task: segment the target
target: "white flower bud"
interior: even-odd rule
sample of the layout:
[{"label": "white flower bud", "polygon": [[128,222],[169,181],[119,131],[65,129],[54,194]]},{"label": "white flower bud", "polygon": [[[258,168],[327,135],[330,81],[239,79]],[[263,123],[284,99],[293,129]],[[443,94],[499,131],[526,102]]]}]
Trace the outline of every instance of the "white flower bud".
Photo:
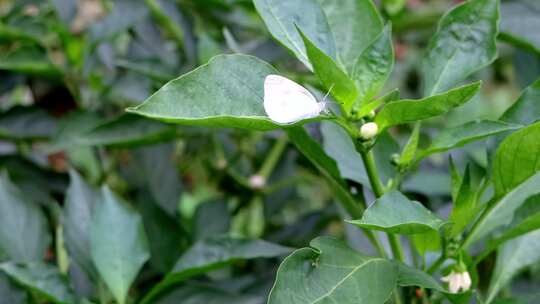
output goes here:
[{"label": "white flower bud", "polygon": [[367,140],[371,139],[376,136],[378,132],[378,128],[377,124],[373,122],[369,122],[361,126],[360,131],[360,135],[362,139]]},{"label": "white flower bud", "polygon": [[249,179],[249,185],[254,189],[259,189],[263,188],[266,184],[266,180],[263,176],[256,174],[254,175],[252,175]]},{"label": "white flower bud", "polygon": [[456,272],[452,270],[450,274],[449,275],[442,278],[440,279],[444,282],[447,282],[450,293],[458,293],[460,290],[464,292],[470,289],[472,283],[471,280],[469,273],[467,271],[463,272]]}]

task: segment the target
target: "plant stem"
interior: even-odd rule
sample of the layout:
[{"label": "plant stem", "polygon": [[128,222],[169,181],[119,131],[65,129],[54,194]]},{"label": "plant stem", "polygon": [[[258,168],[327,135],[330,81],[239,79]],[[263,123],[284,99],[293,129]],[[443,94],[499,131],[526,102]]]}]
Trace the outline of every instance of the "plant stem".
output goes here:
[{"label": "plant stem", "polygon": [[260,168],[257,174],[267,179],[269,178],[272,172],[276,166],[280,158],[286,147],[288,140],[286,136],[281,136],[276,142],[272,148],[264,162]]},{"label": "plant stem", "polygon": [[486,207],[481,215],[478,219],[474,224],[470,231],[465,238],[459,249],[460,250],[466,250],[470,246],[474,239],[473,237],[475,237],[479,227],[483,226],[484,222],[485,221],[487,216],[491,211],[491,209],[496,205],[492,200],[487,203],[487,207]]},{"label": "plant stem", "polygon": [[431,274],[435,272],[442,264],[445,261],[446,257],[444,253],[443,253],[427,270],[428,273]]},{"label": "plant stem", "polygon": [[184,45],[184,34],[181,27],[172,20],[163,10],[163,9],[156,0],[145,0],[146,5],[148,6],[152,15],[160,25],[164,27],[173,37],[180,48],[183,49]]},{"label": "plant stem", "polygon": [[[375,161],[372,152],[368,150],[368,152],[360,150],[360,151],[368,177],[374,193],[377,198],[381,197],[384,193],[384,189],[377,172]],[[404,255],[400,240],[397,235],[388,233],[387,235],[393,254],[394,258],[395,258],[402,262],[404,261]]]}]

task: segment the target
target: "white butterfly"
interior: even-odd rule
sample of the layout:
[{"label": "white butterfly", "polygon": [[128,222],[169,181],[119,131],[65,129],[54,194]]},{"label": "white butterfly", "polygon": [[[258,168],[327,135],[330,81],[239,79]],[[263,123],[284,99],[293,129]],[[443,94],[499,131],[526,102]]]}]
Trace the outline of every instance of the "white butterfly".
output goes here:
[{"label": "white butterfly", "polygon": [[316,98],[305,88],[293,81],[284,77],[277,75],[269,75],[265,78],[264,87],[264,108],[269,118],[278,123],[284,124],[293,123],[303,119],[313,118],[319,116],[326,106],[326,102],[317,102]]}]

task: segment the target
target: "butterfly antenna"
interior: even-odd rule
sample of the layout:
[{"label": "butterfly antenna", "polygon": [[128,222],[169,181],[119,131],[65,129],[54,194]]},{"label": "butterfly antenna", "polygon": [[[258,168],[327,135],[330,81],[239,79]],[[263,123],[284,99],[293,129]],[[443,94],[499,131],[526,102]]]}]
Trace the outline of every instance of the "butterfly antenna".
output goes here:
[{"label": "butterfly antenna", "polygon": [[330,88],[324,97],[322,102],[325,103],[326,103],[326,98],[328,97],[332,90],[335,84],[332,84]]}]

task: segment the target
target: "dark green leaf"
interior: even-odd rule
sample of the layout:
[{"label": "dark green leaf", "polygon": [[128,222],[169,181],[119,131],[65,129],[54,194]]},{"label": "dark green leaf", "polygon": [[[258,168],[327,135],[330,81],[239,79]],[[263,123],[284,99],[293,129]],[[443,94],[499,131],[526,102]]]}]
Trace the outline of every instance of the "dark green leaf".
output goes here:
[{"label": "dark green leaf", "polygon": [[190,277],[202,274],[228,265],[236,261],[249,259],[278,257],[290,253],[291,249],[286,247],[260,240],[254,239],[239,239],[226,236],[221,236],[203,240],[198,242],[185,252],[177,262],[172,271],[144,297],[143,303],[152,303],[151,300],[171,286],[185,280]]},{"label": "dark green leaf", "polygon": [[254,57],[242,55],[221,55],[215,57],[208,63],[168,83],[150,97],[142,104],[133,108],[129,108],[128,111],[152,118],[182,124],[222,127],[232,127],[262,130],[267,130],[281,127],[268,118],[263,107],[264,83],[266,76],[277,73],[270,65]]},{"label": "dark green leaf", "polygon": [[5,51],[0,54],[0,70],[7,70],[19,73],[33,75],[40,77],[54,79],[61,79],[62,73],[55,65],[51,63],[44,52],[36,48],[26,48],[22,47],[9,51]]},{"label": "dark green leaf", "polygon": [[478,227],[475,231],[474,235],[470,235],[471,242],[477,241],[491,233],[496,229],[507,225],[511,222],[515,211],[522,206],[525,201],[530,197],[539,193],[540,193],[540,189],[538,186],[540,183],[540,172],[538,172],[530,177],[522,183],[509,192],[492,206],[481,222],[479,222]]},{"label": "dark green leaf", "polygon": [[309,0],[281,1],[279,0],[254,0],[255,7],[262,18],[273,37],[294,53],[298,59],[304,63],[307,67],[311,67],[302,39],[296,28],[297,25],[317,48],[332,58],[336,58],[336,49],[333,37],[325,15],[321,7],[315,1]]},{"label": "dark green leaf", "polygon": [[134,115],[129,114],[125,114],[111,121],[102,124],[80,135],[75,143],[83,145],[124,146],[128,146],[146,144],[168,140],[176,136],[176,127],[165,124]]},{"label": "dark green leaf", "polygon": [[345,65],[347,72],[351,73],[354,65],[358,57],[380,33],[383,28],[383,21],[375,6],[371,0],[317,0],[323,9],[334,37],[339,59]]},{"label": "dark green leaf", "polygon": [[540,79],[538,79],[525,89],[522,93],[518,100],[508,109],[504,113],[499,120],[507,122],[525,125],[528,125],[535,122],[540,119]]},{"label": "dark green leaf", "polygon": [[424,233],[431,231],[438,231],[446,223],[435,216],[426,208],[418,202],[410,200],[398,191],[393,190],[388,192],[374,202],[364,213],[361,219],[348,221],[350,223],[360,227],[384,231],[391,233],[408,234]]},{"label": "dark green leaf", "polygon": [[0,272],[0,298],[7,304],[24,304],[28,303],[27,294],[22,288],[18,286],[7,277],[4,273]]},{"label": "dark green leaf", "polygon": [[360,105],[367,103],[377,96],[385,84],[393,68],[394,62],[394,54],[391,30],[391,25],[388,23],[380,34],[358,57],[354,65],[352,75],[353,80],[358,84],[359,92],[359,99]]},{"label": "dark green leaf", "polygon": [[418,122],[414,127],[412,132],[409,138],[400,155],[399,160],[399,165],[402,166],[408,166],[413,160],[415,156],[418,147],[418,143],[420,134],[420,125]]},{"label": "dark green leaf", "polygon": [[90,225],[90,246],[92,259],[100,275],[118,302],[122,304],[126,303],[126,297],[130,286],[133,282],[142,266],[149,258],[148,244],[141,217],[133,208],[114,194],[105,186],[101,194],[100,200],[95,209]]},{"label": "dark green leaf", "polygon": [[472,98],[478,91],[480,87],[480,81],[457,88],[453,89],[441,94],[418,100],[407,100],[407,99],[396,101],[386,104],[376,116],[375,121],[378,125],[380,131],[390,126],[417,121],[429,118],[443,114],[454,108],[463,104]]},{"label": "dark green leaf", "polygon": [[303,33],[300,28],[299,31],[306,49],[308,58],[312,65],[315,73],[326,88],[336,99],[340,104],[345,113],[348,114],[351,110],[352,106],[356,99],[358,94],[355,84],[341,68],[336,61],[315,46]]},{"label": "dark green leaf", "polygon": [[269,295],[268,304],[295,303],[307,304],[312,303],[384,303],[390,296],[397,282],[398,273],[397,266],[390,261],[384,259],[367,257],[353,250],[341,241],[326,237],[320,237],[312,241],[309,248],[303,248],[296,251],[285,259],[279,267],[275,283]]},{"label": "dark green leaf", "polygon": [[11,260],[24,262],[37,261],[43,259],[51,241],[51,237],[46,217],[38,204],[29,201],[21,191],[10,180],[6,172],[0,173],[0,244],[1,250]]},{"label": "dark green leaf", "polygon": [[507,137],[499,146],[496,153],[493,165],[493,180],[495,188],[495,193],[498,198],[507,193],[540,170],[540,163],[538,155],[540,155],[540,121],[516,132]]},{"label": "dark green leaf", "polygon": [[505,243],[499,250],[499,251],[494,272],[490,282],[490,286],[487,295],[486,303],[491,303],[495,298],[499,292],[519,271],[540,261],[540,230],[533,231],[518,238]]},{"label": "dark green leaf", "polygon": [[498,33],[499,9],[499,0],[470,0],[456,7],[446,14],[441,20],[437,31],[430,41],[422,68],[422,73],[424,77],[424,96],[430,96],[449,89],[471,74],[492,62],[497,57],[496,42],[496,37]]},{"label": "dark green leaf", "polygon": [[497,121],[483,120],[478,121],[473,121],[455,127],[444,129],[439,133],[429,147],[421,152],[420,159],[430,154],[441,152],[464,146],[469,143],[494,135],[507,131],[519,129],[522,126]]},{"label": "dark green leaf", "polygon": [[64,227],[64,238],[67,249],[71,258],[93,278],[97,278],[97,273],[90,252],[90,248],[89,229],[93,211],[100,198],[98,191],[84,181],[82,177],[74,170],[70,170],[70,174],[71,182],[66,194],[63,219]]},{"label": "dark green leaf", "polygon": [[323,138],[323,144],[325,152],[334,159],[343,178],[352,180],[368,187],[370,187],[369,179],[365,170],[361,156],[357,151],[350,137],[345,130],[335,123],[328,121],[321,122],[321,131]]},{"label": "dark green leaf", "polygon": [[31,107],[15,107],[0,115],[0,138],[17,139],[42,139],[50,137],[56,130],[57,125],[53,117],[52,117],[42,110]]},{"label": "dark green leaf", "polygon": [[467,166],[458,191],[453,204],[452,210],[449,216],[449,221],[453,222],[450,232],[450,237],[455,237],[462,233],[478,214],[477,197],[476,187],[474,187],[471,178],[470,166]]},{"label": "dark green leaf", "polygon": [[407,265],[400,262],[394,261],[398,269],[398,275],[397,284],[400,286],[414,286],[432,289],[444,292],[445,290],[436,279],[431,276],[425,272],[413,267]]},{"label": "dark green leaf", "polygon": [[20,284],[42,296],[53,303],[70,304],[75,302],[75,297],[72,292],[65,277],[53,266],[40,262],[24,263],[8,262],[0,264],[0,270]]},{"label": "dark green leaf", "polygon": [[262,302],[261,297],[254,295],[242,295],[204,284],[198,283],[189,283],[185,286],[182,286],[159,298],[155,303],[158,304],[175,304],[179,303],[186,304],[199,304],[203,303],[214,304],[229,304],[233,303],[238,304],[261,304]]}]

